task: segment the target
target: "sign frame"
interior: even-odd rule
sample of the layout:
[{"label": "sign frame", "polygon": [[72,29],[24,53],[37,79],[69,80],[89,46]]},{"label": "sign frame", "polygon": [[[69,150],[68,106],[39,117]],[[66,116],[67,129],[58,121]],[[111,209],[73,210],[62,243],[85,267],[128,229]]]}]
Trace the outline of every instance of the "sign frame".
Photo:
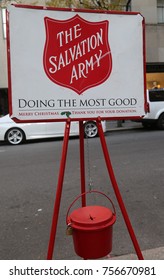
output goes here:
[{"label": "sign frame", "polygon": [[[73,121],[79,121],[94,120],[99,117],[103,120],[136,119],[142,118],[146,112],[147,105],[146,94],[146,79],[145,46],[145,21],[143,17],[140,13],[136,12],[109,11],[63,8],[51,8],[39,6],[21,5],[16,4],[9,6],[7,13],[7,43],[8,65],[9,104],[9,115],[17,122],[56,122],[65,121],[69,118]],[[139,43],[137,43],[140,49],[137,54],[137,58],[135,58],[137,47],[133,51],[132,45],[135,48],[135,41],[130,47],[127,43],[127,50],[126,47],[126,40],[124,40],[124,50],[119,51],[117,47],[118,35],[117,39],[110,39],[109,46],[111,48],[112,64],[111,76],[97,86],[94,85],[79,93],[74,90],[51,81],[41,67],[45,69],[45,62],[41,61],[42,57],[40,55],[40,65],[38,69],[32,59],[24,59],[25,54],[30,57],[31,51],[25,44],[27,42],[23,36],[23,27],[19,33],[18,21],[19,17],[24,19],[24,13],[31,16],[23,23],[26,28],[29,23],[29,18],[35,14],[37,22],[37,14],[41,14],[41,20],[52,15],[56,21],[63,23],[64,19],[60,16],[58,20],[55,18],[57,13],[71,20],[77,15],[81,18],[90,23],[99,23],[110,20],[109,30],[113,20],[113,30],[118,31],[119,26],[117,26],[116,19],[122,20],[126,21],[125,27],[129,27],[128,20],[131,20],[137,30],[137,35],[135,39],[139,38]],[[35,88],[33,98],[36,94],[35,103],[30,95],[28,99],[28,94],[22,95],[24,87],[26,92],[29,85],[35,83]],[[48,106],[44,101],[49,94],[49,88],[51,93],[51,97],[49,99],[49,109],[44,110],[37,108],[39,100],[43,106]],[[81,31],[79,28],[81,22],[77,21],[76,24],[77,28],[76,35],[80,37]],[[36,75],[37,80],[41,85],[36,85],[33,78],[38,71],[42,76]],[[42,44],[42,54],[45,54],[46,38],[43,34],[44,40],[44,45]],[[45,96],[37,96],[38,92],[42,91],[42,87],[46,91]],[[132,78],[134,80],[130,82],[132,69],[134,71],[136,65],[137,69]],[[134,31],[129,29],[127,37],[129,40]],[[52,98],[52,93],[60,91],[56,97]],[[97,71],[103,71],[110,65],[104,66]],[[134,63],[128,61],[126,57],[127,53],[131,59]],[[24,81],[23,75],[28,76],[28,82]],[[100,61],[97,54],[97,64],[99,67]],[[31,28],[25,35],[30,36]],[[38,25],[33,29],[36,33]],[[118,95],[119,90],[124,91]],[[36,47],[36,42],[31,47]],[[31,76],[26,73],[31,71]],[[25,105],[30,106],[25,110]],[[19,48],[23,45],[23,51]],[[45,83],[42,83],[43,75]],[[93,56],[96,57],[93,49]],[[139,63],[136,61],[139,56]],[[118,63],[118,67],[113,67]],[[109,40],[109,32],[108,33],[108,42]],[[33,57],[34,59],[34,52],[32,52]],[[26,84],[25,88],[22,83]],[[95,34],[99,34],[97,30]],[[126,92],[134,92],[130,94]],[[88,20],[88,17],[93,20]],[[102,41],[98,40],[103,45]],[[128,68],[129,63],[129,70],[124,68]],[[109,93],[107,90],[109,86]],[[89,27],[89,33],[91,28]],[[116,37],[114,33],[113,37]]]}]

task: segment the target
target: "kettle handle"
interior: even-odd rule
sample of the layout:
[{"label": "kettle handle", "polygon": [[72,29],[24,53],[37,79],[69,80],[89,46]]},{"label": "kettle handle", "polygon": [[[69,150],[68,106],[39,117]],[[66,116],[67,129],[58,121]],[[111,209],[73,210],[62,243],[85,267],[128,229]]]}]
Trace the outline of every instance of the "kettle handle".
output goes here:
[{"label": "kettle handle", "polygon": [[66,215],[66,224],[69,225],[70,223],[69,218],[68,220],[68,215],[70,210],[73,205],[78,199],[84,195],[91,193],[96,193],[100,194],[104,196],[109,200],[112,205],[114,211],[114,215],[116,215],[116,212],[115,207],[112,201],[105,193],[95,190],[90,190],[92,191],[85,192],[76,197],[69,207]]}]

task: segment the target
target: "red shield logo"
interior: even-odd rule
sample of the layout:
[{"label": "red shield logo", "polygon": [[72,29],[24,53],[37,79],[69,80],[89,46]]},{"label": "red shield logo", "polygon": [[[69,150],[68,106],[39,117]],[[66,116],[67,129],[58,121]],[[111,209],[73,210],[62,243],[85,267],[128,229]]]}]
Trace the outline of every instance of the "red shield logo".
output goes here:
[{"label": "red shield logo", "polygon": [[44,50],[44,55],[43,60],[45,72],[51,81],[61,86],[72,89],[78,94],[80,94],[90,88],[99,85],[107,80],[112,70],[112,58],[108,40],[108,29],[109,21],[93,22],[86,21],[78,15],[76,15],[72,18],[67,20],[56,20],[46,17],[45,16],[46,39]]}]

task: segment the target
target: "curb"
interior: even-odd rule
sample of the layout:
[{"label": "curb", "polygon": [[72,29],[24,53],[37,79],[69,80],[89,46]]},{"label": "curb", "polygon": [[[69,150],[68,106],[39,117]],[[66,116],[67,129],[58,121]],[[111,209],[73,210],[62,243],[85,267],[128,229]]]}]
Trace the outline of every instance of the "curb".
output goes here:
[{"label": "curb", "polygon": [[139,129],[143,128],[142,124],[138,122],[126,121],[125,122],[120,125],[122,126],[118,126],[117,121],[106,121],[106,131],[119,131],[126,130]]},{"label": "curb", "polygon": [[[142,253],[145,261],[146,260],[164,260],[164,247],[157,247],[159,248],[150,249],[142,251]],[[128,254],[126,255],[116,256],[112,256],[111,255],[110,260],[138,260],[138,258],[136,254]]]}]

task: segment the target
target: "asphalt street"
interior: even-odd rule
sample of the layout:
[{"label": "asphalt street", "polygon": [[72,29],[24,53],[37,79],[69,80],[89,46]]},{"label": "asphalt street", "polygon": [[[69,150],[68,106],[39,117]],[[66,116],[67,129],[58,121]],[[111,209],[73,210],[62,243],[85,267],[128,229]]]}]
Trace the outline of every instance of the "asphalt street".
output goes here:
[{"label": "asphalt street", "polygon": [[[62,139],[52,139],[54,140],[29,142],[19,146],[11,146],[0,142],[0,219],[1,223],[0,240],[0,260],[4,259],[8,260],[13,259],[46,259],[56,187],[58,178],[62,146]],[[164,132],[156,130],[145,130],[137,125],[134,127],[130,127],[119,130],[110,127],[110,131],[106,132],[106,139],[113,167],[119,188],[135,233],[141,249],[144,253],[147,259],[163,259],[164,235],[164,223],[163,219],[164,205],[163,193],[164,187],[164,161],[163,152]],[[117,219],[113,229],[113,249],[110,255],[111,258],[135,258],[136,256],[134,248],[126,227],[115,196],[113,190],[106,167],[100,144],[99,138],[85,140],[86,168],[86,180],[87,190],[90,189],[88,185],[91,179],[91,188],[99,190],[107,194],[112,200],[116,208]],[[76,198],[80,191],[79,138],[70,138],[67,159],[60,210],[54,254],[54,259],[81,259],[75,253],[73,247],[72,237],[66,235],[66,213],[72,201]],[[103,204],[108,207],[110,203],[98,195],[94,195],[88,198],[88,204]],[[78,202],[75,207],[79,207]]]}]

